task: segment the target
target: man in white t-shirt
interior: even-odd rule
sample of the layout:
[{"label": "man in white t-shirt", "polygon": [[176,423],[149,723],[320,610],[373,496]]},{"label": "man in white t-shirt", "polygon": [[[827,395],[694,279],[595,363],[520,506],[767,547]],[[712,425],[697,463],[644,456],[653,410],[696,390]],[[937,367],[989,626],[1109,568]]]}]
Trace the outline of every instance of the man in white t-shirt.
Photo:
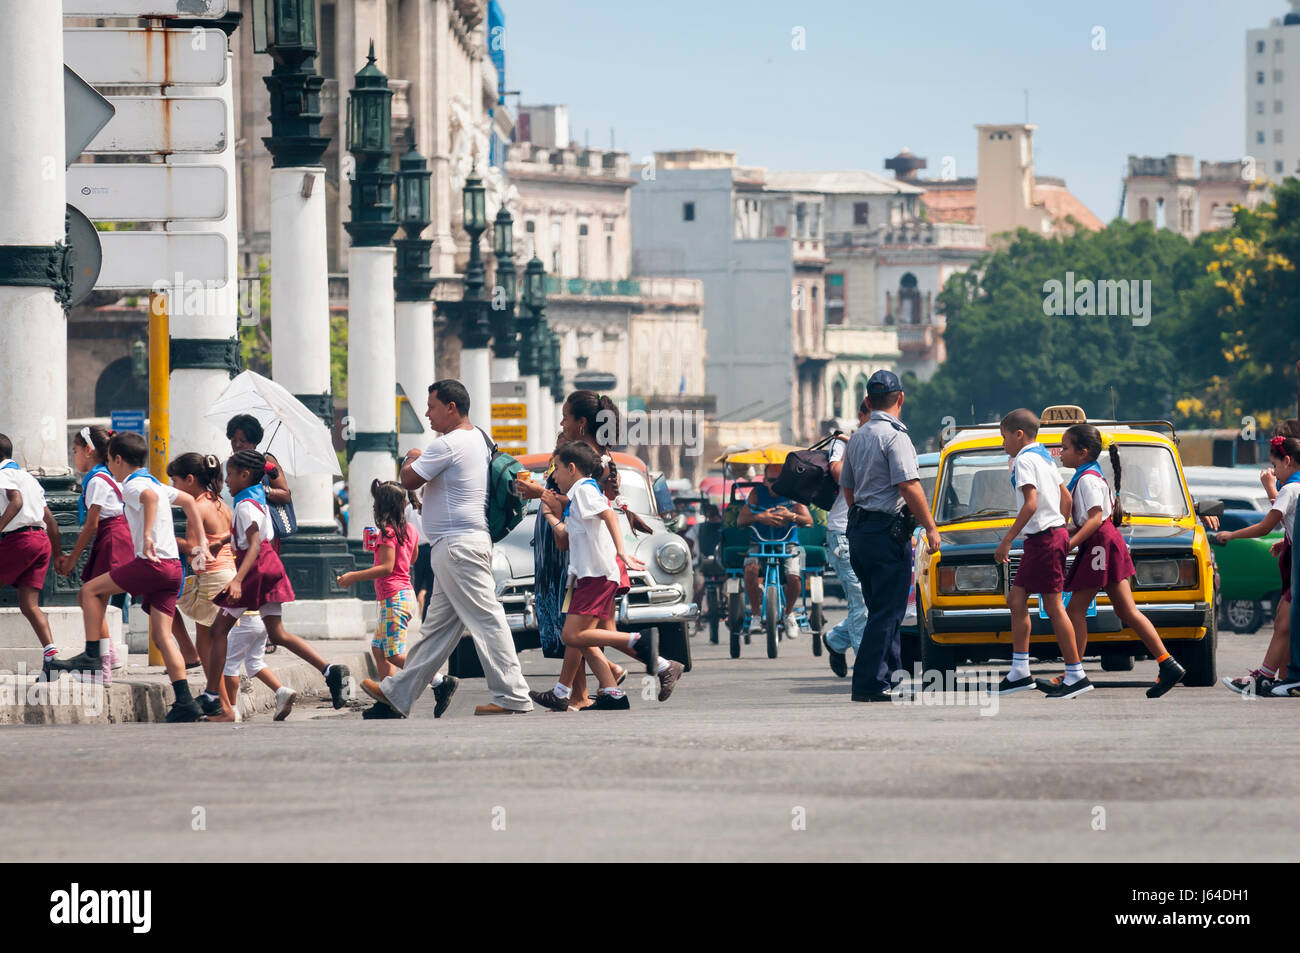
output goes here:
[{"label": "man in white t-shirt", "polygon": [[406,717],[422,692],[458,645],[466,628],[472,636],[494,703],[476,707],[475,715],[522,713],[533,709],[504,610],[496,596],[492,568],[492,544],[487,522],[488,471],[491,455],[489,440],[470,421],[469,393],[458,380],[442,380],[430,385],[426,415],[435,431],[441,434],[423,452],[409,451],[399,478],[408,491],[424,487],[421,511],[422,528],[430,546],[430,562],[434,577],[419,641],[408,652],[405,667],[378,683],[366,678],[361,687],[379,703],[365,715],[371,718]]},{"label": "man in white t-shirt", "polygon": [[[826,548],[828,558],[834,567],[848,607],[848,616],[822,636],[832,671],[841,678],[847,677],[847,653],[851,647],[856,656],[867,623],[868,615],[861,585],[852,567],[848,537],[848,505],[842,491],[837,494],[828,515]],[[842,471],[843,459],[848,437],[841,437],[832,441],[829,448],[830,473],[838,487]],[[859,427],[865,424],[871,414],[865,396],[858,410]]]}]

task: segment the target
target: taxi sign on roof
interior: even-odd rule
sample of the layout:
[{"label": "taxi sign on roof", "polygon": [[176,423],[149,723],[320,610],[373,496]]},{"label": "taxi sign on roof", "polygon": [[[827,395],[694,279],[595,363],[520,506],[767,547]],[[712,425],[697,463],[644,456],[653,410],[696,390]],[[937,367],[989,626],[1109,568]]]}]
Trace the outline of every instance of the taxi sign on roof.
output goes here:
[{"label": "taxi sign on roof", "polygon": [[1040,425],[1057,424],[1072,424],[1085,423],[1087,419],[1085,413],[1082,408],[1075,405],[1055,405],[1045,408],[1040,416]]}]

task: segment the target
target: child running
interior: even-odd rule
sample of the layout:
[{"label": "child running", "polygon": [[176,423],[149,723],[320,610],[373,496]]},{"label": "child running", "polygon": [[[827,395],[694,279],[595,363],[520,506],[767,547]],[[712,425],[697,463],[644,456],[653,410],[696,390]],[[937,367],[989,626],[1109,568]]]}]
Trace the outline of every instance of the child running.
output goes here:
[{"label": "child running", "polygon": [[1292,697],[1292,689],[1300,689],[1300,680],[1278,677],[1290,654],[1291,618],[1291,563],[1294,556],[1293,532],[1297,502],[1300,497],[1300,438],[1277,433],[1270,442],[1270,458],[1278,485],[1276,497],[1262,520],[1254,525],[1233,531],[1220,531],[1215,536],[1215,542],[1221,544],[1237,539],[1262,537],[1281,525],[1284,532],[1282,544],[1277,554],[1282,581],[1282,590],[1274,615],[1274,632],[1262,667],[1241,678],[1223,678],[1224,685],[1239,693],[1263,696]]},{"label": "child running", "polygon": [[5,504],[0,517],[0,585],[12,585],[17,589],[20,611],[32,627],[43,649],[43,667],[48,673],[48,666],[57,656],[47,616],[39,606],[39,597],[48,571],[52,551],[62,551],[57,524],[45,501],[44,491],[38,481],[12,460],[12,441],[5,435],[0,433],[0,486]]},{"label": "child running", "polygon": [[191,452],[180,455],[169,463],[166,473],[174,486],[194,497],[202,517],[203,532],[206,539],[208,560],[203,570],[193,570],[185,575],[177,607],[180,612],[194,620],[198,657],[203,666],[205,675],[210,677],[210,629],[221,609],[212,601],[235,575],[234,560],[230,544],[233,515],[221,498],[223,480],[220,460],[214,455],[205,455]]},{"label": "child running", "polygon": [[90,672],[101,676],[104,664],[101,642],[108,596],[122,592],[141,597],[144,611],[149,614],[150,638],[162,654],[175,699],[165,719],[168,723],[197,721],[202,713],[190,694],[183,657],[170,632],[181,576],[180,556],[171,513],[172,504],[181,506],[188,522],[187,555],[195,555],[200,566],[205,558],[201,516],[194,498],[173,486],[164,485],[145,469],[149,449],[142,435],[127,432],[115,434],[107,444],[108,470],[121,487],[125,514],[132,538],[134,557],[83,585],[77,597],[83,612],[86,640],[85,652],[67,660],[51,660],[50,671]]},{"label": "child running", "polygon": [[1011,669],[998,686],[998,694],[1007,694],[1037,687],[1028,664],[1031,627],[1028,605],[1028,593],[1035,592],[1048,616],[1067,666],[1063,681],[1045,692],[1047,698],[1068,699],[1093,689],[1075,647],[1074,631],[1062,600],[1069,536],[1060,509],[1062,480],[1050,452],[1037,441],[1040,419],[1030,410],[1021,408],[1006,415],[1000,423],[1004,451],[1013,458],[1011,481],[1021,500],[1021,509],[994,553],[995,562],[1009,563],[1011,545],[1024,530],[1023,554],[1007,598],[1011,616],[1013,656]]},{"label": "child running", "polygon": [[[1078,657],[1082,659],[1088,641],[1087,609],[1098,591],[1104,589],[1120,622],[1137,634],[1158,665],[1158,679],[1147,691],[1147,698],[1160,698],[1183,678],[1186,670],[1171,656],[1152,623],[1137,609],[1128,580],[1135,572],[1129,550],[1118,529],[1122,521],[1122,511],[1097,462],[1102,448],[1108,449],[1117,493],[1121,483],[1121,467],[1118,450],[1112,439],[1090,424],[1077,424],[1063,434],[1060,459],[1063,466],[1076,469],[1061,499],[1069,502],[1075,529],[1068,546],[1079,550],[1063,586],[1071,595],[1066,611],[1073,627]],[[1049,693],[1057,691],[1063,678],[1037,681],[1037,688]]]},{"label": "child running", "polygon": [[289,714],[298,696],[296,692],[281,683],[266,665],[264,655],[267,638],[267,629],[259,614],[245,611],[228,634],[224,676],[225,691],[231,700],[235,721],[242,720],[238,708],[240,666],[242,666],[249,678],[258,678],[274,692],[274,721],[283,721]]},{"label": "child running", "polygon": [[[419,610],[411,579],[411,571],[418,540],[414,527],[408,520],[408,493],[397,482],[374,480],[371,485],[374,525],[377,535],[374,547],[374,562],[370,569],[343,573],[336,580],[343,589],[368,580],[374,580],[379,612],[377,629],[372,641],[372,652],[379,680],[388,677],[404,666],[407,634]],[[436,701],[434,715],[439,718],[444,713],[458,685],[458,679],[438,673],[431,682]]]},{"label": "child running", "polygon": [[581,660],[585,660],[600,685],[594,704],[582,710],[628,710],[630,706],[600,648],[611,645],[656,668],[660,684],[659,701],[666,701],[684,670],[682,663],[649,657],[648,642],[636,634],[598,627],[612,619],[615,594],[624,578],[618,560],[633,568],[644,568],[641,562],[623,551],[621,530],[616,516],[595,478],[605,470],[600,458],[586,443],[573,441],[556,450],[553,478],[569,502],[558,514],[551,499],[545,502],[542,512],[556,536],[557,543],[569,552],[568,574],[570,587],[562,636],[566,649],[562,669],[554,688],[546,692],[529,692],[534,701],[555,711],[567,710],[571,686]]}]

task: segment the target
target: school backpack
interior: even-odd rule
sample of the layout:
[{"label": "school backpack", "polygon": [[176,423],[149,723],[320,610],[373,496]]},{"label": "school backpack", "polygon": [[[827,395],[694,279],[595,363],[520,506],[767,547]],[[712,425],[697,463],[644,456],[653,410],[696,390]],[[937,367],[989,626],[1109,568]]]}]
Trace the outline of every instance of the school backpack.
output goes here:
[{"label": "school backpack", "polygon": [[772,484],[773,492],[806,505],[814,505],[822,509],[830,509],[840,488],[830,474],[830,453],[828,447],[831,440],[837,439],[840,431],[835,431],[832,435],[806,449],[791,452],[784,462],[781,474]]},{"label": "school backpack", "polygon": [[482,434],[491,454],[488,472],[488,487],[486,513],[489,534],[493,543],[503,540],[521,521],[524,509],[524,501],[515,493],[515,481],[523,466],[512,456],[498,450],[497,446],[481,428],[477,428]]}]

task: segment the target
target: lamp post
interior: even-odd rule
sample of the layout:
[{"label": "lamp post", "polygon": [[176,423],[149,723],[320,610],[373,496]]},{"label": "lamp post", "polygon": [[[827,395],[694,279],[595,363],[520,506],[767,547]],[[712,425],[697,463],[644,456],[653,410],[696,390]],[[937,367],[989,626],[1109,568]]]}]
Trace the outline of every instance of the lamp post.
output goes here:
[{"label": "lamp post", "polygon": [[513,220],[503,202],[495,218],[493,232],[493,248],[496,265],[496,283],[491,297],[493,342],[492,379],[498,381],[517,381],[519,377],[518,353],[519,349],[515,320],[516,302],[516,271],[513,246]]},{"label": "lamp post", "polygon": [[[267,52],[275,63],[271,74],[263,78],[270,95],[271,135],[262,139],[272,156],[271,185],[272,369],[274,378],[332,429],[335,421],[331,386],[325,170],[320,160],[330,140],[320,134],[320,91],[324,81],[313,69],[317,48],[315,0],[251,0],[255,52]],[[285,623],[293,632],[310,637],[328,635],[332,629],[361,625],[360,602],[334,583],[338,572],[353,569],[354,562],[333,521],[332,474],[300,474],[289,477],[300,531],[282,541],[281,556],[293,580],[298,600],[285,606]]]},{"label": "lamp post", "polygon": [[408,150],[401,156],[397,173],[397,220],[406,237],[395,242],[397,251],[396,300],[396,358],[397,380],[413,403],[424,430],[420,434],[399,433],[399,454],[413,448],[423,449],[431,435],[422,412],[427,388],[435,379],[434,320],[431,293],[435,283],[431,278],[430,253],[433,242],[420,238],[432,219],[430,192],[431,173],[425,158],[416,148],[412,131]]},{"label": "lamp post", "polygon": [[462,224],[471,239],[469,260],[464,274],[464,293],[458,309],[461,319],[461,342],[460,377],[470,396],[470,412],[486,423],[490,421],[491,387],[489,347],[492,331],[488,318],[489,302],[486,296],[486,276],[479,245],[480,239],[487,226],[485,207],[485,188],[475,166],[467,177],[463,191]]},{"label": "lamp post", "polygon": [[544,444],[554,435],[546,432],[540,399],[540,381],[543,368],[543,356],[540,344],[545,325],[546,296],[544,267],[540,259],[535,256],[526,264],[521,300],[522,309],[517,322],[520,334],[518,363],[520,376],[525,383],[525,398],[528,430],[527,449],[531,453],[552,449]]},{"label": "lamp post", "polygon": [[[348,371],[348,416],[352,435],[348,442],[349,500],[356,500],[360,514],[373,480],[390,481],[396,478],[397,437],[394,386],[396,380],[394,267],[396,251],[391,242],[398,226],[394,216],[393,188],[395,175],[391,167],[391,92],[386,76],[377,68],[372,41],[366,64],[357,74],[347,102],[346,144],[357,165],[351,191],[350,220],[344,225],[353,242],[349,251]],[[349,519],[349,546],[360,559],[365,518]]]}]

